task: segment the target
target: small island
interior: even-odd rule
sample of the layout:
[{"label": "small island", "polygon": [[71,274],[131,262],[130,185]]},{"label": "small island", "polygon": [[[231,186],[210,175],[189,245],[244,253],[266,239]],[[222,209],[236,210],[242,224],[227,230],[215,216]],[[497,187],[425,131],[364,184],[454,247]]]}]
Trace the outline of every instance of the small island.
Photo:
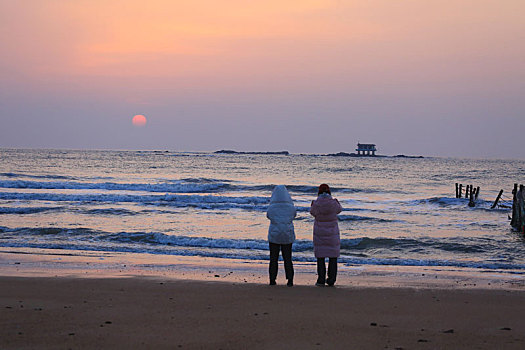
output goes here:
[{"label": "small island", "polygon": [[231,150],[220,150],[213,153],[218,154],[231,154],[250,155],[289,155],[289,151],[265,152],[242,152]]},{"label": "small island", "polygon": [[[357,153],[340,152],[331,154],[299,154],[297,155],[312,156],[318,156],[341,157],[347,157],[370,158],[425,158],[422,156],[416,156],[400,154],[391,156],[385,155],[380,155],[376,154],[377,149],[375,144],[366,144],[358,143],[356,149]],[[220,154],[243,155],[283,155],[288,156],[291,154],[287,151],[268,152],[251,152],[230,150],[226,150],[222,149],[224,150],[215,151],[214,154]]]},{"label": "small island", "polygon": [[399,158],[425,158],[422,156],[409,156],[401,154],[399,155],[394,156],[392,157]]}]

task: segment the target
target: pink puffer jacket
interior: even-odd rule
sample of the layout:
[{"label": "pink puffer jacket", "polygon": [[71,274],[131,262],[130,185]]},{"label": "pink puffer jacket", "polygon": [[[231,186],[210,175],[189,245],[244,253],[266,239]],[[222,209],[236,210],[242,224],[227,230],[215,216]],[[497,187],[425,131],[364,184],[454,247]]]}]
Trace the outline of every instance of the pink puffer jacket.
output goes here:
[{"label": "pink puffer jacket", "polygon": [[340,251],[340,237],[337,214],[341,212],[342,208],[340,204],[337,200],[326,194],[321,194],[317,199],[312,202],[310,213],[315,217],[313,233],[313,239],[315,258],[331,257],[339,257]]}]

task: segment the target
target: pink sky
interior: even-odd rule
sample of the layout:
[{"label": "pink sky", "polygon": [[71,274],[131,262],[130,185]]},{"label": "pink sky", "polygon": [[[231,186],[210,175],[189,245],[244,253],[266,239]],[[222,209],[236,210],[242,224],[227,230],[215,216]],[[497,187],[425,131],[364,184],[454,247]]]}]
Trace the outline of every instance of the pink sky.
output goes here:
[{"label": "pink sky", "polygon": [[[487,1],[442,0],[298,1],[83,1],[20,1],[0,0],[0,72],[3,82],[0,87],[0,147],[102,148],[161,149],[196,151],[229,148],[241,150],[288,150],[295,153],[317,153],[352,151],[358,141],[376,143],[383,154],[415,154],[447,156],[525,158],[524,117],[525,105],[525,3],[521,0]],[[133,128],[131,118],[140,113],[149,119],[144,128]]]}]

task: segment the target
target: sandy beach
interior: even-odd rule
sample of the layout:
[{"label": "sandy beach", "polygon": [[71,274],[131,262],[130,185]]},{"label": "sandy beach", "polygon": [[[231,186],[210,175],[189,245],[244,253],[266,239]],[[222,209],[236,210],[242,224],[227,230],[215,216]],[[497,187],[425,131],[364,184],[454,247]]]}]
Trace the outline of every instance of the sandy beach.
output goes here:
[{"label": "sandy beach", "polygon": [[79,349],[120,348],[255,349],[522,349],[525,343],[525,293],[522,279],[506,280],[493,275],[483,278],[454,275],[453,271],[437,273],[426,270],[382,271],[364,271],[342,266],[336,288],[313,286],[313,266],[296,264],[296,286],[286,288],[281,264],[277,286],[267,286],[266,264],[254,263],[220,264],[216,261],[175,258],[125,255],[109,255],[101,262],[99,257],[44,254],[27,254],[14,250],[0,254],[1,271],[0,284],[0,349],[50,348]]},{"label": "sandy beach", "polygon": [[492,290],[443,290],[384,288],[361,288],[298,286],[291,288],[281,285],[273,287],[261,284],[245,284],[154,279],[150,278],[91,279],[69,278],[28,278],[4,277],[0,280],[0,348],[5,349],[46,348],[52,349],[107,348],[255,349],[475,349],[522,349],[525,343],[524,292]]}]

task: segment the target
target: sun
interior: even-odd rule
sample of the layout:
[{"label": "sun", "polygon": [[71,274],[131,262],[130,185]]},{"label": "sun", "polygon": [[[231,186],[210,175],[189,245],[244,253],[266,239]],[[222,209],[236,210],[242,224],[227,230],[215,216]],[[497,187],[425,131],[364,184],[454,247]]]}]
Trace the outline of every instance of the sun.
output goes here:
[{"label": "sun", "polygon": [[132,120],[132,124],[135,126],[140,127],[142,127],[146,125],[147,121],[146,117],[143,115],[135,115]]}]

